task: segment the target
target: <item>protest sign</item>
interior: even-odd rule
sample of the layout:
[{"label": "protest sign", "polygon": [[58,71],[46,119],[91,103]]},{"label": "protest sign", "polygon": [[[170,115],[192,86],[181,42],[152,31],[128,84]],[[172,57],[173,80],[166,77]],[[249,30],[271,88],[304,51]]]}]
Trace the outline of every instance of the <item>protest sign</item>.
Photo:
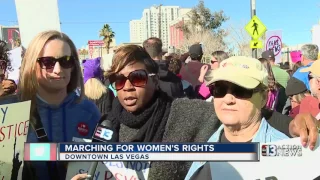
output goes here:
[{"label": "protest sign", "polygon": [[0,167],[0,180],[14,180],[21,179],[21,176],[23,167],[24,143],[26,140],[28,131],[29,123],[30,109],[31,101],[27,101],[23,102],[17,103],[12,104],[0,105]]},{"label": "protest sign", "polygon": [[289,147],[288,151],[288,156],[260,156],[260,162],[211,162],[211,173],[214,179],[235,180],[233,179],[256,180],[282,180],[286,179],[295,180],[315,180],[316,178],[320,178],[320,174],[319,167],[314,165],[319,163],[320,156],[319,139],[318,144],[316,149],[312,151],[308,148],[302,148],[301,154],[298,152],[294,152],[290,147],[301,147],[300,138],[295,138],[291,139],[284,140],[274,143],[266,143],[271,146],[275,145],[279,145],[282,147]]},{"label": "protest sign", "polygon": [[300,61],[301,61],[301,51],[294,51],[290,52],[290,54],[292,63],[296,63]]},{"label": "protest sign", "polygon": [[[137,180],[141,179],[146,180],[148,179],[149,169],[151,168],[150,163],[151,162],[99,162],[94,176],[93,179],[96,180],[117,180],[122,179],[133,180]],[[89,168],[90,168],[91,162],[70,162],[68,165],[68,169],[67,173],[66,180],[69,180],[76,175],[79,174],[87,173]],[[91,142],[91,140],[78,138],[74,137],[73,140],[75,142]]]},{"label": "protest sign", "polygon": [[20,32],[22,45],[27,48],[32,39],[40,32],[50,30],[54,30],[61,31],[60,21],[58,7],[58,1],[56,0],[15,0],[15,4],[17,16]]},{"label": "protest sign", "polygon": [[11,66],[12,68],[8,70],[8,79],[12,79],[13,80],[17,83],[19,76],[20,68],[22,60],[21,53],[22,55],[22,47],[18,47],[10,51],[9,52],[9,58],[11,62]]},{"label": "protest sign", "polygon": [[267,31],[266,34],[266,39],[265,50],[272,50],[274,51],[275,59],[275,63],[277,63],[278,64],[282,62],[281,58],[282,42],[282,32],[281,30],[278,30],[274,31]]}]

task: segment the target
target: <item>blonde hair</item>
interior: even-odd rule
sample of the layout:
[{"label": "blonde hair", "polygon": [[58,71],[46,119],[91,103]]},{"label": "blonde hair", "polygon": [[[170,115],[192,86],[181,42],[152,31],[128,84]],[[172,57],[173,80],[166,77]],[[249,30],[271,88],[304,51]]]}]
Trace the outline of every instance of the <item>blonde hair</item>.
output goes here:
[{"label": "blonde hair", "polygon": [[99,80],[95,78],[89,78],[84,85],[84,89],[86,97],[90,98],[88,99],[96,100],[100,98],[103,94],[107,93],[107,89],[103,83]]},{"label": "blonde hair", "polygon": [[48,41],[57,39],[62,41],[66,43],[70,46],[71,52],[71,56],[75,57],[75,64],[71,73],[70,83],[67,86],[67,92],[69,93],[76,90],[79,86],[81,92],[78,101],[79,103],[83,96],[82,88],[84,88],[82,75],[77,50],[74,44],[70,38],[66,34],[53,30],[49,31],[45,31],[38,34],[30,43],[27,49],[23,58],[22,63],[20,70],[20,75],[18,87],[19,91],[19,99],[22,101],[32,100],[31,111],[33,111],[35,106],[35,101],[37,90],[39,86],[36,75],[38,70],[37,67],[37,60],[41,52]]},{"label": "blonde hair", "polygon": [[303,98],[304,99],[306,96],[306,94],[309,94],[308,91],[304,92],[299,94],[293,95],[294,100],[298,103],[300,104]]}]

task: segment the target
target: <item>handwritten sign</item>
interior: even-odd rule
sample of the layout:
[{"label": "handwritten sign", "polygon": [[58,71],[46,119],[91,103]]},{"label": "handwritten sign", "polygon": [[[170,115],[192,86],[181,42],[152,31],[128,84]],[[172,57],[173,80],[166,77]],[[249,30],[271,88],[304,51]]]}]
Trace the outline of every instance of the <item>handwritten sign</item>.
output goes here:
[{"label": "handwritten sign", "polygon": [[294,51],[290,52],[290,54],[292,63],[296,63],[300,61],[301,61],[301,51]]},{"label": "handwritten sign", "polygon": [[[317,178],[320,178],[320,174],[319,167],[313,165],[318,163],[320,155],[319,141],[320,137],[319,136],[318,141],[317,150],[312,151],[308,148],[302,148],[301,154],[294,155],[289,152],[289,156],[260,156],[260,162],[210,162],[211,174],[213,175],[213,179],[218,179],[223,177],[224,180],[238,179],[253,180],[281,180],[288,179],[293,180],[297,179],[314,180]],[[301,146],[300,138],[294,138],[292,139],[283,140],[275,143],[268,143],[266,144],[279,145],[283,145],[285,146],[290,145],[295,146],[293,145]]]},{"label": "handwritten sign", "polygon": [[28,131],[29,123],[30,109],[31,101],[26,101],[24,102],[4,105],[0,105],[0,166],[0,180],[14,180],[21,179],[22,170],[23,165],[24,143],[26,140]]},{"label": "handwritten sign", "polygon": [[[151,164],[148,162],[99,162],[94,176],[92,180],[148,180],[149,169],[151,168]],[[67,173],[66,180],[72,179],[75,175],[80,174],[87,173],[89,168],[91,164],[91,162],[70,162],[68,165],[68,169]],[[75,142],[91,142],[91,140],[74,137],[73,140]]]},{"label": "handwritten sign", "polygon": [[275,57],[275,61],[276,63],[280,63],[282,62],[281,58],[282,44],[282,31],[280,30],[276,30],[278,31],[267,31],[266,36],[266,45],[265,43],[266,50],[273,50],[274,52]]}]

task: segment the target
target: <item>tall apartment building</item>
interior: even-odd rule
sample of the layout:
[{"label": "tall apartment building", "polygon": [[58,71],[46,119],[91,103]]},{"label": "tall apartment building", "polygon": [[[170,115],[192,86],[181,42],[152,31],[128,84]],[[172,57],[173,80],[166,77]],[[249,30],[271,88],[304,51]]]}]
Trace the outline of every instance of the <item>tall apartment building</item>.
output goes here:
[{"label": "tall apartment building", "polygon": [[144,41],[143,37],[143,33],[142,22],[141,20],[131,20],[130,23],[130,42],[139,43]]},{"label": "tall apartment building", "polygon": [[[169,37],[170,31],[169,26],[171,22],[180,17],[180,12],[184,12],[185,11],[180,11],[180,9],[185,9],[178,6],[152,6],[152,7],[148,9],[144,9],[143,12],[142,17],[140,21],[141,31],[142,37],[141,35],[142,41],[148,38],[153,37],[158,37],[162,39],[163,45],[164,48],[168,48],[169,44]],[[130,35],[137,36],[135,37],[130,37],[130,39],[137,39],[138,34],[133,32],[135,29],[139,29],[137,27],[133,27],[134,23],[130,23]],[[136,22],[140,20],[132,20]],[[135,24],[137,26],[140,26],[136,24]]]}]

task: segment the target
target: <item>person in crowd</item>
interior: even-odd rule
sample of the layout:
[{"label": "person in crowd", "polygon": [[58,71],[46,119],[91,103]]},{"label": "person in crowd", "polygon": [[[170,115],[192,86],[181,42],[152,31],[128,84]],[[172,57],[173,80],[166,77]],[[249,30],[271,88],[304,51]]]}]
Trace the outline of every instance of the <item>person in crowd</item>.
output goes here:
[{"label": "person in crowd", "polygon": [[158,64],[159,70],[159,85],[161,89],[171,97],[174,98],[184,97],[183,87],[181,81],[181,79],[176,76],[176,75],[169,71],[168,70],[168,63],[164,60],[162,58],[162,43],[161,39],[155,37],[151,37],[143,42],[143,46],[144,48],[155,62]]},{"label": "person in crowd", "polygon": [[297,62],[293,65],[292,70],[290,76],[294,76],[293,75],[299,68],[303,66],[301,62],[302,61],[299,61]]},{"label": "person in crowd", "polygon": [[303,113],[308,112],[312,114],[317,120],[320,120],[320,103],[319,105],[320,97],[320,61],[315,61],[312,65],[306,68],[300,70],[304,73],[309,73],[309,83],[312,96],[305,98],[301,104],[301,107],[299,113]]},{"label": "person in crowd", "polygon": [[[213,101],[214,107],[217,117],[222,123],[218,130],[212,134],[208,141],[209,142],[231,143],[236,142],[254,142],[267,143],[289,138],[289,137],[272,127],[262,115],[261,109],[265,107],[268,100],[268,90],[271,86],[268,82],[269,74],[262,64],[258,60],[251,58],[234,56],[222,62],[219,68],[213,71],[211,80],[206,82],[210,89],[211,93],[214,97]],[[213,162],[207,163],[193,162],[193,163],[185,179],[187,180],[198,179],[216,179],[214,174],[210,173],[210,169]]]},{"label": "person in crowd", "polygon": [[259,60],[263,65],[267,71],[268,73],[268,83],[269,81],[268,90],[268,96],[266,105],[265,109],[266,108],[270,110],[275,110],[279,112],[282,112],[287,100],[287,97],[285,93],[285,88],[278,83],[275,79],[270,62],[266,59],[262,58],[259,58]]},{"label": "person in crowd", "polygon": [[303,100],[305,98],[312,95],[310,93],[303,82],[293,77],[291,77],[288,82],[287,86],[285,90],[287,96],[289,97],[290,101],[290,110],[291,108],[289,115],[290,116],[293,118],[299,113],[301,105],[301,103]]},{"label": "person in crowd", "polygon": [[[199,89],[198,94],[200,98],[205,100],[211,102],[213,97],[211,96],[209,88],[208,88],[204,82],[205,77],[209,69],[208,66],[202,66],[201,69],[199,79],[200,82],[202,83]],[[211,66],[211,70],[214,70],[218,68],[220,63],[224,60],[230,57],[228,55],[226,52],[222,51],[216,51],[212,53]],[[206,76],[208,82],[208,78],[212,78],[210,76]]]},{"label": "person in crowd", "polygon": [[306,86],[308,90],[310,90],[309,79],[309,73],[307,72],[301,72],[302,69],[309,67],[318,59],[319,49],[317,45],[313,44],[306,44],[301,47],[301,63],[303,66],[297,69],[297,71],[293,74],[293,78],[294,77],[305,83]]},{"label": "person in crowd", "polygon": [[196,95],[194,91],[193,87],[190,83],[185,80],[184,81],[179,73],[182,66],[182,62],[177,58],[171,58],[173,59],[169,60],[168,70],[175,74],[180,78],[181,78],[182,83],[183,87],[183,90],[185,94],[185,96],[189,98],[190,99],[192,99],[196,97]]},{"label": "person in crowd", "polygon": [[209,66],[202,63],[201,62],[203,56],[203,52],[201,44],[195,44],[189,47],[189,55],[191,59],[191,61],[186,64],[181,68],[180,73],[182,77],[182,79],[187,81],[191,83],[193,86],[196,92],[197,92],[202,83],[198,80],[198,79],[200,75],[201,67],[205,66],[204,65],[209,67]]},{"label": "person in crowd", "polygon": [[6,96],[9,95],[14,94],[17,88],[16,83],[11,81],[7,79],[8,73],[7,75],[7,70],[10,69],[11,69],[11,62],[9,58],[9,51],[7,48],[7,43],[4,41],[0,40],[0,84],[1,82],[2,86],[0,86],[0,97]]},{"label": "person in crowd", "polygon": [[[173,100],[162,92],[158,85],[158,78],[157,74],[159,69],[156,64],[144,49],[139,46],[131,45],[127,45],[119,48],[115,54],[112,66],[108,74],[112,85],[117,91],[118,96],[113,102],[111,111],[107,114],[107,118],[113,122],[114,127],[119,134],[119,142],[201,142],[208,141],[211,135],[218,129],[221,124],[217,117],[212,103],[196,99],[192,100],[185,98]],[[273,112],[267,118],[269,124],[289,136],[298,136],[300,135],[304,146],[309,141],[311,149],[315,147],[315,143],[317,139],[316,121],[308,114],[297,115],[294,120],[277,112]],[[190,162],[151,162],[151,167],[148,174],[148,179],[184,179],[190,166]],[[87,176],[84,173],[76,176],[72,179],[80,179]]]},{"label": "person in crowd", "polygon": [[[91,101],[83,99],[84,87],[79,60],[76,47],[72,41],[66,34],[56,31],[46,31],[37,35],[30,43],[24,57],[20,71],[20,78],[18,86],[19,92],[16,96],[0,99],[0,104],[5,104],[31,100],[30,124],[27,137],[27,142],[56,142],[72,142],[73,138],[91,138],[96,125],[100,118],[100,114],[96,106]],[[46,179],[50,180],[65,179],[66,173],[66,167],[64,163],[36,162],[24,162],[23,179]],[[78,96],[75,91],[78,86],[80,86],[80,95]]]},{"label": "person in crowd", "polygon": [[276,65],[275,62],[275,56],[273,50],[267,50],[262,53],[262,58],[267,59],[270,63],[276,82],[282,86],[284,88],[286,88],[287,83],[289,79],[290,78],[288,73],[284,70],[279,67],[281,66]]},{"label": "person in crowd", "polygon": [[101,58],[99,56],[98,58],[83,60],[82,62],[84,78],[84,85],[85,95],[89,100],[93,101],[99,110],[101,114],[104,114],[108,112],[111,108],[112,99],[109,99],[108,91],[106,86],[102,83],[103,81],[103,75],[100,63]]}]

